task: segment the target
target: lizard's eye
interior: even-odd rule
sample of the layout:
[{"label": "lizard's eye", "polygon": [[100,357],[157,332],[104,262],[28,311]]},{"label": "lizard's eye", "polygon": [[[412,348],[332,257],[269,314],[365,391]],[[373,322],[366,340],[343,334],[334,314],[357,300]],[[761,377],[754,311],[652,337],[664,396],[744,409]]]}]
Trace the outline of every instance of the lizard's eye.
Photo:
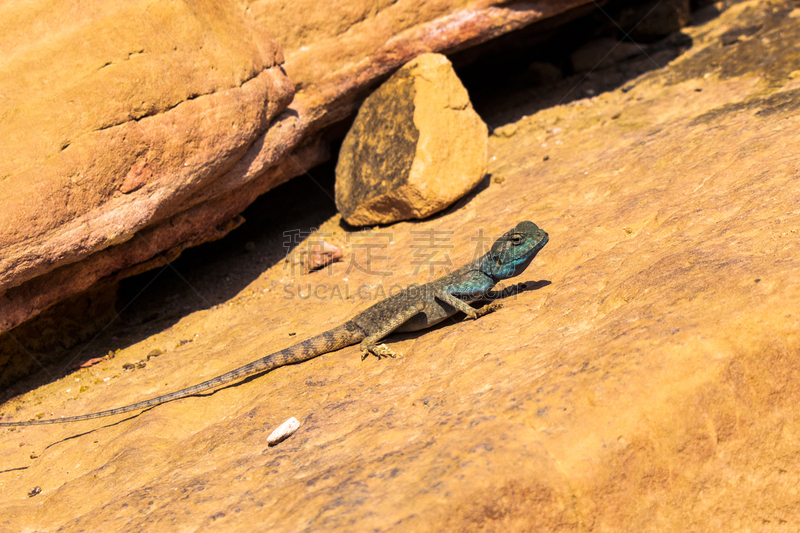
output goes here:
[{"label": "lizard's eye", "polygon": [[511,236],[511,241],[514,245],[518,245],[521,244],[522,240],[522,236],[518,234],[515,234]]}]

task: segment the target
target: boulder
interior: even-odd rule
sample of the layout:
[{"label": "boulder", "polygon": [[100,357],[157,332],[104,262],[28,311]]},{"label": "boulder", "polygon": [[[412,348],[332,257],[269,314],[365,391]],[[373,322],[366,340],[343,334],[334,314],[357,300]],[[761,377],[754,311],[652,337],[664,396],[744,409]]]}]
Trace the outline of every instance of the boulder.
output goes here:
[{"label": "boulder", "polygon": [[437,54],[424,54],[409,62],[366,99],[342,145],[336,170],[336,202],[343,219],[351,225],[385,224],[413,218],[424,218],[445,208],[472,189],[486,175],[487,155],[487,127],[472,107],[467,93],[445,56]]},{"label": "boulder", "polygon": [[[0,152],[9,156],[0,161],[0,207],[0,331],[7,330],[58,301],[149,260],[167,250],[217,237],[221,228],[238,214],[237,205],[219,197],[237,186],[222,179],[293,98],[293,85],[279,65],[284,61],[279,47],[258,23],[234,10],[234,4],[154,1],[146,6],[95,1],[77,3],[5,5],[0,16],[2,30]],[[222,203],[209,210],[212,200]]]}]

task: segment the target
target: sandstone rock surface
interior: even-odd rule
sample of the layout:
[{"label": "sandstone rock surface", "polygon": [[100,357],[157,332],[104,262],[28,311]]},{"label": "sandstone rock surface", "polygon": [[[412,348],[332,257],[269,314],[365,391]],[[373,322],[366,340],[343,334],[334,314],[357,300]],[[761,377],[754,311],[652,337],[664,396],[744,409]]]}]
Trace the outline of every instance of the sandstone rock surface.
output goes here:
[{"label": "sandstone rock surface", "polygon": [[[0,152],[7,155],[0,164],[2,214],[0,225],[0,331],[11,328],[56,301],[92,286],[95,282],[146,262],[161,252],[217,237],[220,228],[237,215],[242,206],[221,194],[234,188],[219,181],[293,98],[293,85],[279,65],[283,60],[279,46],[261,26],[235,9],[235,2],[160,2],[119,5],[100,1],[63,3],[53,12],[49,3],[5,4],[0,15],[2,28]],[[209,199],[222,203],[210,210]]]},{"label": "sandstone rock surface", "polygon": [[246,2],[156,2],[120,5],[103,0],[61,2],[55,9],[48,2],[6,3],[0,10],[0,95],[0,147],[5,158],[0,164],[0,250],[0,332],[6,331],[71,295],[163,264],[188,247],[220,237],[244,221],[237,215],[260,194],[327,159],[328,147],[321,139],[321,129],[348,116],[381,79],[421,53],[466,47],[589,2],[585,0],[551,1],[513,5],[497,0],[404,0],[378,3],[269,0]]},{"label": "sandstone rock surface", "polygon": [[[664,69],[652,71],[618,90],[541,111],[518,121],[514,130],[490,138],[490,173],[501,177],[459,210],[435,220],[392,226],[381,269],[394,273],[388,282],[338,263],[315,275],[315,286],[402,284],[425,280],[412,275],[413,231],[449,231],[454,248],[447,252],[454,265],[471,259],[482,234],[487,240],[522,219],[532,219],[550,234],[550,241],[522,277],[530,288],[481,320],[447,324],[426,333],[390,337],[389,343],[403,358],[361,362],[355,346],[206,395],[167,404],[130,418],[0,432],[0,530],[252,531],[254,523],[273,530],[520,531],[780,531],[800,522],[797,487],[800,483],[800,318],[799,209],[800,141],[800,18],[791,2],[750,1],[734,5],[708,24],[684,30],[695,39],[692,49]],[[299,283],[277,265],[229,303],[185,317],[175,327],[127,346],[108,364],[95,365],[1,406],[4,420],[87,412],[122,404],[198,382],[324,330],[372,303],[367,297],[284,299],[283,285]],[[271,449],[264,443],[269,431],[291,415],[303,423],[292,438]],[[124,374],[120,365],[143,359],[153,348],[168,348],[144,369]],[[762,25],[750,38],[725,46],[720,37],[733,29]],[[173,349],[185,337],[195,341]]]},{"label": "sandstone rock surface", "polygon": [[447,207],[474,188],[486,174],[488,139],[488,129],[471,105],[469,96],[445,56],[438,54],[423,54],[406,64],[366,99],[342,145],[336,169],[336,204],[344,220],[353,225],[387,224],[401,220],[424,218]]}]

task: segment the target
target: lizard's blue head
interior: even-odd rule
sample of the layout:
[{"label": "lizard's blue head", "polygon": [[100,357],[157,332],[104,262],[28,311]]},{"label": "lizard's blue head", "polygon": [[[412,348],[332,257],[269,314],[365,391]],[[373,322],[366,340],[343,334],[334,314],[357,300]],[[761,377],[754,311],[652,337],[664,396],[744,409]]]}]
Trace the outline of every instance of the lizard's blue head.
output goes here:
[{"label": "lizard's blue head", "polygon": [[514,228],[506,233],[495,242],[490,251],[485,257],[484,268],[487,268],[486,273],[496,280],[507,279],[521,274],[527,267],[535,256],[549,240],[549,235],[530,221],[523,221]]}]

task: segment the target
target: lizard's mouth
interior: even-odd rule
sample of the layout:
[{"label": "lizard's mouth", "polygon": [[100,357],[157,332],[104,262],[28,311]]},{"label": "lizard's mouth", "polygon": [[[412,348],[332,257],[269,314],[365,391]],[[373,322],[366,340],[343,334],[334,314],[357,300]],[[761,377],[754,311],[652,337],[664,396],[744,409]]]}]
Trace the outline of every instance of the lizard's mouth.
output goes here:
[{"label": "lizard's mouth", "polygon": [[540,242],[534,255],[549,242],[549,234],[543,232],[543,236],[541,241]]}]

